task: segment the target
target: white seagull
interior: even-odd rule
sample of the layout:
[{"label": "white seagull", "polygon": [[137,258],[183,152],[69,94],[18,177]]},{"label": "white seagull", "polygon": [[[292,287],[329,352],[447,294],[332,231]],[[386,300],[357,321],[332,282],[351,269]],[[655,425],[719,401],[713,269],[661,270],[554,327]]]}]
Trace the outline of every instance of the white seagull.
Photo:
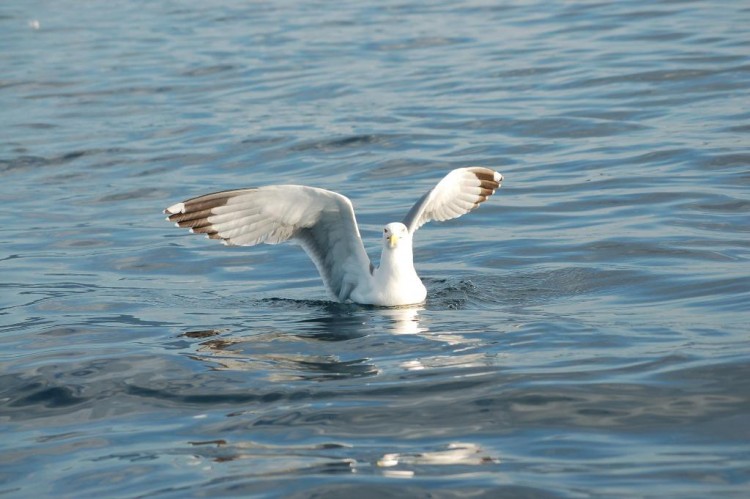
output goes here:
[{"label": "white seagull", "polygon": [[179,227],[190,228],[190,232],[206,234],[210,239],[220,239],[225,245],[250,246],[262,243],[275,244],[289,240],[300,244],[315,264],[328,291],[338,300],[381,306],[398,306],[422,303],[426,297],[426,289],[416,272],[413,263],[412,241],[415,230],[431,220],[442,221],[459,217],[471,211],[493,194],[501,185],[504,176],[490,169],[477,166],[452,170],[415,204],[402,221],[389,223],[383,229],[383,247],[379,267],[375,268],[367,255],[359,231],[351,201],[341,194],[319,188],[296,185],[278,185],[223,191],[196,197],[170,206],[163,212]]}]

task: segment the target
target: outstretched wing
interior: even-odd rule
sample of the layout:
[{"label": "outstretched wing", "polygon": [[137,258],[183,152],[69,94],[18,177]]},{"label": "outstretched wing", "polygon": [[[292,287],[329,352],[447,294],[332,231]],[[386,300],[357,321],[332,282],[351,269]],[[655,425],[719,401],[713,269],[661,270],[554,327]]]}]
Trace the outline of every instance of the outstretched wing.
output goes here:
[{"label": "outstretched wing", "polygon": [[368,277],[371,271],[371,264],[361,239],[351,201],[344,196],[334,192],[312,187],[293,185],[275,185],[265,187],[225,191],[205,195],[172,205],[164,211],[178,227],[190,228],[191,232],[205,234],[212,239],[221,239],[226,245],[251,246],[262,243],[275,244],[290,240],[300,243],[316,266],[328,290],[341,301],[345,300],[356,285]]},{"label": "outstretched wing", "polygon": [[431,220],[442,221],[459,217],[471,211],[493,194],[501,185],[503,178],[501,174],[485,167],[470,167],[452,170],[433,189],[428,192],[413,206],[402,222],[412,234],[420,227]]}]

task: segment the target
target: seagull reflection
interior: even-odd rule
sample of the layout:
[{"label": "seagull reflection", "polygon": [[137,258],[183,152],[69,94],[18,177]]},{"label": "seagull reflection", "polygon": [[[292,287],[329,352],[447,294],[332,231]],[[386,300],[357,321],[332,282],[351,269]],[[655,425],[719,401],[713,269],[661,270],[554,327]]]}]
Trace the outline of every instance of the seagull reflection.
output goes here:
[{"label": "seagull reflection", "polygon": [[299,343],[292,340],[293,337],[280,332],[230,338],[214,338],[201,342],[192,358],[212,365],[212,370],[251,371],[262,374],[270,381],[284,381],[307,380],[321,381],[346,378],[355,378],[376,375],[379,370],[365,358],[346,360],[337,355],[325,354],[319,355],[289,351],[290,346]]},{"label": "seagull reflection", "polygon": [[478,340],[468,338],[464,335],[455,332],[449,333],[443,333],[431,332],[427,324],[420,320],[419,314],[425,310],[423,306],[413,306],[411,307],[405,307],[382,309],[382,315],[390,319],[387,331],[392,334],[417,334],[428,340],[444,343],[452,346],[475,344]]},{"label": "seagull reflection", "polygon": [[420,306],[412,306],[410,307],[403,307],[382,309],[382,314],[390,320],[388,331],[393,334],[418,334],[428,332],[428,328],[420,324],[419,316],[419,312],[425,309]]},{"label": "seagull reflection", "polygon": [[[180,336],[200,341],[192,347],[190,357],[210,365],[212,370],[250,371],[271,381],[292,381],[297,380],[320,381],[375,376],[386,370],[400,369],[410,371],[451,366],[458,367],[486,365],[487,360],[484,354],[476,352],[477,339],[455,332],[432,332],[421,315],[426,311],[422,305],[386,308],[285,300],[262,301],[263,306],[281,310],[268,316],[273,318],[284,313],[285,318],[268,320],[259,332],[260,325],[253,324],[246,334],[233,333],[231,328],[190,331]],[[438,346],[439,355],[429,354],[435,347],[420,349],[420,353],[405,360],[403,350],[395,357],[390,350],[383,351],[383,333],[390,335],[413,335],[431,344],[438,343],[449,347],[449,352]],[[408,340],[409,347],[418,347],[419,343]],[[330,346],[329,342],[337,342],[336,347]]]},{"label": "seagull reflection", "polygon": [[[413,468],[417,466],[466,465],[498,464],[500,460],[486,453],[479,445],[471,443],[450,443],[445,448],[433,451],[402,453],[391,453],[383,455],[376,463],[379,468],[383,469],[383,473],[388,476],[409,478],[415,475]],[[395,469],[397,467],[402,469]]]},{"label": "seagull reflection", "polygon": [[192,446],[201,450],[191,452],[189,464],[196,467],[200,466],[207,470],[212,470],[212,465],[208,462],[221,463],[242,460],[252,461],[252,465],[243,475],[248,476],[263,476],[313,473],[350,473],[356,471],[357,461],[344,455],[351,452],[352,446],[338,443],[275,445],[249,441],[230,443],[224,440],[188,442]]}]

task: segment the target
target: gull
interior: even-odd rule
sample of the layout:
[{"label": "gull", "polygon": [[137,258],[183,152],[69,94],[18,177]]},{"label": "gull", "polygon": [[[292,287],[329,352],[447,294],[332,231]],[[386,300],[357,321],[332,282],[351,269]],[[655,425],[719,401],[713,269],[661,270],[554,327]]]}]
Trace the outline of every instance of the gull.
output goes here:
[{"label": "gull", "polygon": [[440,182],[417,201],[401,222],[388,223],[383,229],[382,239],[383,245],[379,267],[374,267],[367,254],[359,231],[351,201],[342,194],[320,188],[298,185],[275,185],[222,191],[204,195],[171,205],[163,211],[175,225],[233,246],[253,246],[261,243],[274,244],[289,241],[300,244],[314,263],[329,293],[338,301],[389,307],[418,304],[425,301],[427,292],[414,267],[412,245],[414,232],[429,221],[444,221],[459,217],[475,209],[501,186],[503,175],[488,168],[475,166],[452,170]]}]

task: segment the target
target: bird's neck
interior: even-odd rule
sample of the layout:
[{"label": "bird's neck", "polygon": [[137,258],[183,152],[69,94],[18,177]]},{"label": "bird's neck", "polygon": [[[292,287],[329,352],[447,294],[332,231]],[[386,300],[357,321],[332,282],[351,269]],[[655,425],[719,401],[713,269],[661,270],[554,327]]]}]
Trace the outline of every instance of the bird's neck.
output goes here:
[{"label": "bird's neck", "polygon": [[380,265],[380,269],[391,275],[400,275],[415,274],[413,262],[413,254],[411,246],[406,244],[402,244],[395,248],[390,248],[384,247],[381,256]]}]

